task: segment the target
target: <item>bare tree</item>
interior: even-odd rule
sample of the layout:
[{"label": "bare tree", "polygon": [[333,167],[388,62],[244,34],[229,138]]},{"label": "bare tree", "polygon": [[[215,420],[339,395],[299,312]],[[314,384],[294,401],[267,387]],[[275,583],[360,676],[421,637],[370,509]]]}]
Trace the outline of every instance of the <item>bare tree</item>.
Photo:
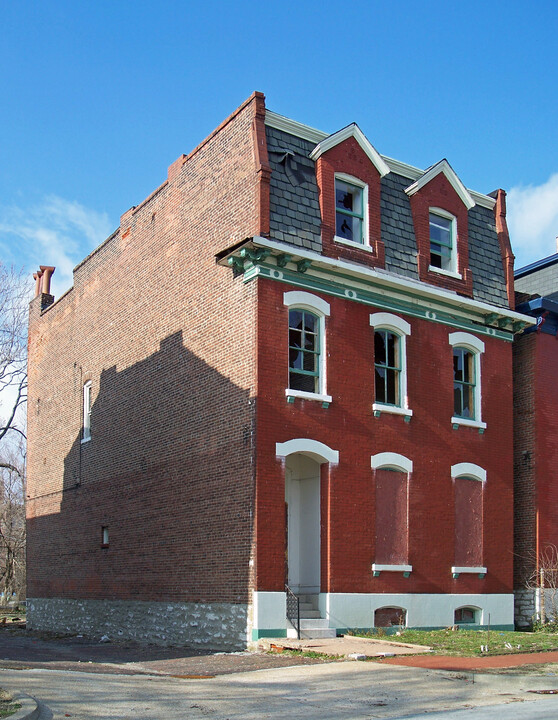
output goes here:
[{"label": "bare tree", "polygon": [[558,547],[553,544],[548,544],[539,553],[538,557],[533,556],[533,569],[525,584],[526,588],[535,592],[539,595],[538,620],[542,625],[558,621]]},{"label": "bare tree", "polygon": [[20,273],[0,262],[0,593],[9,598],[15,593],[19,598],[24,592],[25,584],[25,419],[22,410],[27,398],[27,321],[28,293]]}]

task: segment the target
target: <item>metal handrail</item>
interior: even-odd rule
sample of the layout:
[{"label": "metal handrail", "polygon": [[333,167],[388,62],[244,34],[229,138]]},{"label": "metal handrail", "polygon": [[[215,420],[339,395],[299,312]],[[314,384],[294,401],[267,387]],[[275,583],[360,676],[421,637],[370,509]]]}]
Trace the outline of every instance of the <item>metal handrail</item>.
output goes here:
[{"label": "metal handrail", "polygon": [[287,619],[291,622],[297,633],[297,638],[300,639],[300,598],[292,591],[288,585],[285,585],[286,595],[286,607]]}]

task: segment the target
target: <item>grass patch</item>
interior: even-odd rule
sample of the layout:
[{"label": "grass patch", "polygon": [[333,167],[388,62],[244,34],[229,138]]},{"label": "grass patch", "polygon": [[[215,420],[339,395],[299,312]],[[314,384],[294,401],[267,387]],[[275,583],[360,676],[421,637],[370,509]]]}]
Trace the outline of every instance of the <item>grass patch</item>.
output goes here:
[{"label": "grass patch", "polygon": [[[448,629],[430,631],[412,630],[403,630],[397,635],[391,635],[384,639],[405,643],[430,646],[435,653],[447,655],[471,657],[486,655],[495,655],[525,653],[552,650],[558,650],[558,633],[538,632],[511,632],[461,629],[456,630]],[[369,633],[357,633],[362,637],[371,637],[376,639],[380,636],[373,631]],[[483,651],[481,646],[487,646],[489,651]]]},{"label": "grass patch", "polygon": [[340,659],[340,656],[336,655],[331,655],[314,651],[307,651],[290,648],[282,648],[279,652],[276,650],[267,651],[271,654],[279,654],[283,656],[289,656],[293,657],[314,659],[324,661],[336,661]]},{"label": "grass patch", "polygon": [[0,718],[7,718],[14,714],[17,710],[21,708],[21,704],[14,702],[12,696],[4,690],[0,689]]}]

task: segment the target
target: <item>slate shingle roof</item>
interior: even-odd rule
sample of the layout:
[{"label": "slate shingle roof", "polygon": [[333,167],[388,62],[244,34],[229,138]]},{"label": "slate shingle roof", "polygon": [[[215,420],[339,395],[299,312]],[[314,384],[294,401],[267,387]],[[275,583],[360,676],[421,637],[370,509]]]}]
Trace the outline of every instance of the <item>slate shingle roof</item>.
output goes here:
[{"label": "slate shingle roof", "polygon": [[[309,157],[316,144],[267,125],[266,130],[270,163],[272,170],[270,185],[270,238],[321,253],[321,219],[314,163]],[[403,191],[414,181],[391,171],[381,182],[381,217],[382,239],[385,245],[385,270],[410,278],[418,279],[416,242],[409,198]],[[492,209],[477,205],[469,211],[469,262],[473,277],[474,299],[501,306],[508,306],[504,272]]]}]

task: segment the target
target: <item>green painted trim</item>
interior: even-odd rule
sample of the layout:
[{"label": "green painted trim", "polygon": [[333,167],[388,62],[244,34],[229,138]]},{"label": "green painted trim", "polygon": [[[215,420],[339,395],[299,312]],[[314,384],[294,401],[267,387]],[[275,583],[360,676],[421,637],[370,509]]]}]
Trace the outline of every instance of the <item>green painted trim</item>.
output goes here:
[{"label": "green painted trim", "polygon": [[[491,625],[490,628],[486,625],[471,624],[465,623],[461,623],[457,626],[464,630],[488,631],[505,632],[516,630],[514,624]],[[386,635],[393,635],[398,632],[406,630],[423,631],[433,631],[446,629],[446,626],[438,626],[418,627],[411,626],[407,627],[396,626],[381,628]],[[337,635],[350,633],[366,633],[377,634],[374,632],[380,628],[356,628],[336,628]]]},{"label": "green painted trim", "polygon": [[252,640],[256,641],[262,638],[282,638],[287,637],[287,632],[285,628],[281,629],[252,629]]},{"label": "green painted trim", "polygon": [[453,327],[511,342],[513,341],[513,333],[480,324],[481,317],[478,323],[464,318],[458,318],[452,315],[448,306],[448,311],[443,310],[445,304],[442,300],[438,304],[441,309],[432,310],[416,304],[417,297],[412,292],[398,291],[399,295],[408,296],[413,302],[391,298],[376,292],[355,288],[349,278],[339,273],[328,273],[333,278],[338,278],[339,282],[333,279],[327,281],[308,274],[303,274],[265,264],[247,266],[242,282],[247,283],[259,276],[311,290],[322,292],[329,295],[354,301],[366,305],[389,310],[410,316]]}]

